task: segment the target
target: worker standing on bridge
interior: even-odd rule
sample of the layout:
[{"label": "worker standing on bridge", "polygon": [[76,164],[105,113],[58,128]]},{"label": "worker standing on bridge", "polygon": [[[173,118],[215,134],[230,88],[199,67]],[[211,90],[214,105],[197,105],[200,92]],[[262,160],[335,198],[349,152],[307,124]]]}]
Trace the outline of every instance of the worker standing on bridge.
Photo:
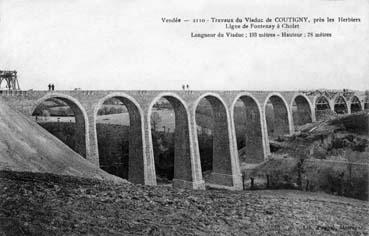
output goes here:
[{"label": "worker standing on bridge", "polygon": [[50,92],[51,88],[51,84],[48,84],[48,89]]},{"label": "worker standing on bridge", "polygon": [[55,87],[53,83],[51,86],[52,91],[54,91]]}]

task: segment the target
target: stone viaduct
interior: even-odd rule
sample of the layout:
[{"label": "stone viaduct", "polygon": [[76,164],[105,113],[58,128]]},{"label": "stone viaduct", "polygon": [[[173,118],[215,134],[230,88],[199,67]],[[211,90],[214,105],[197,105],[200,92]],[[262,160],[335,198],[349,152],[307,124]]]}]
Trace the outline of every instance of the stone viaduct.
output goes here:
[{"label": "stone viaduct", "polygon": [[14,108],[27,116],[31,116],[36,107],[46,100],[52,98],[57,98],[68,104],[74,112],[78,131],[79,145],[75,151],[96,165],[99,166],[99,157],[96,124],[98,110],[108,98],[117,98],[124,103],[128,110],[130,119],[129,148],[129,169],[128,180],[134,183],[156,185],[156,179],[150,117],[153,106],[160,98],[166,98],[171,104],[175,113],[175,138],[174,177],[173,182],[174,186],[196,189],[204,189],[205,183],[202,175],[195,115],[198,103],[203,99],[207,99],[211,104],[214,116],[213,145],[213,170],[207,184],[222,186],[233,189],[242,189],[242,183],[235,131],[234,113],[236,101],[241,101],[244,105],[247,117],[246,132],[248,136],[245,146],[247,155],[256,155],[256,159],[263,161],[270,154],[267,124],[265,111],[268,104],[272,104],[274,114],[273,129],[274,135],[292,134],[295,126],[315,121],[321,111],[327,109],[337,113],[349,113],[367,109],[369,104],[368,97],[357,94],[348,98],[339,94],[333,98],[329,98],[322,95],[314,96],[307,96],[306,94],[294,91],[275,92],[269,91],[99,91],[95,90],[89,91],[74,90],[70,91],[0,91],[0,98]]}]

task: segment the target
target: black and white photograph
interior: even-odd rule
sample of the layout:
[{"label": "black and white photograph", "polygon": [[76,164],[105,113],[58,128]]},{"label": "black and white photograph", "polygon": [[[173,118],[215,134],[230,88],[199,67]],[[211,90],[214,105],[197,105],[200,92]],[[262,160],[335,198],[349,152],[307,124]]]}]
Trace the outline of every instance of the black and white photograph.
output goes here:
[{"label": "black and white photograph", "polygon": [[167,1],[131,0],[0,0],[0,236],[103,235],[335,235],[369,235],[369,0],[228,0],[171,0]]}]

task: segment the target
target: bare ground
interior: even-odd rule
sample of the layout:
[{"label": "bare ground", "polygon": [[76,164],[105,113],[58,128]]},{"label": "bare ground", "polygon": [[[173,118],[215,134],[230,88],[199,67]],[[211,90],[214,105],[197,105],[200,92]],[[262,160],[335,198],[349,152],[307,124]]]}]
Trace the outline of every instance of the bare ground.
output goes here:
[{"label": "bare ground", "polygon": [[318,193],[311,193],[287,190],[242,191],[234,192],[223,190],[195,191],[174,189],[170,187],[155,187],[127,184],[115,184],[110,182],[65,176],[19,172],[4,172],[0,173],[0,235],[78,235],[82,234],[97,235],[368,235],[368,202]]},{"label": "bare ground", "polygon": [[90,178],[95,178],[120,182],[125,182],[124,180],[109,174],[98,167],[75,152],[57,138],[48,132],[28,117],[14,110],[0,100],[0,170],[24,171],[31,172],[44,172]]}]

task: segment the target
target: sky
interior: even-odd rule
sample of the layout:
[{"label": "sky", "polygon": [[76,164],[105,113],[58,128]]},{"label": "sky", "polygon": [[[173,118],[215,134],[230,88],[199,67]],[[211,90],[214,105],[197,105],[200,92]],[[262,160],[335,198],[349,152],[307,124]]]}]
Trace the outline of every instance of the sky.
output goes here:
[{"label": "sky", "polygon": [[[42,0],[0,0],[0,69],[17,70],[21,89],[45,90],[48,83],[55,83],[56,89],[119,90],[181,89],[182,84],[189,84],[191,89],[208,90],[287,90],[326,88],[331,89],[369,89],[369,0],[261,0],[257,1],[231,0],[226,1],[214,0],[159,0],[155,1],[149,0],[60,0],[56,1]],[[355,24],[342,24],[306,26],[305,30],[317,32],[326,31],[333,33],[333,38],[293,39],[201,39],[189,37],[191,32],[214,32],[225,31],[223,25],[174,24],[162,23],[162,17],[170,18],[177,17],[184,19],[216,17],[221,18],[248,17],[298,16],[321,17],[360,17],[362,22]]]}]

